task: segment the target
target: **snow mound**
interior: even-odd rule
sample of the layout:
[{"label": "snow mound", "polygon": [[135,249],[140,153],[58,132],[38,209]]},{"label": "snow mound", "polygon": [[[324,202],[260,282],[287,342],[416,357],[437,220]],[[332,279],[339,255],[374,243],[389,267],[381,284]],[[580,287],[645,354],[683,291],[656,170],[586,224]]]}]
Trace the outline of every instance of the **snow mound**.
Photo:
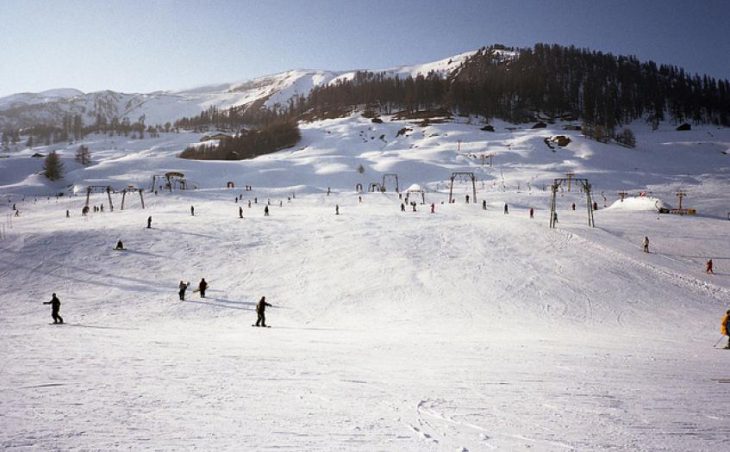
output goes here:
[{"label": "snow mound", "polygon": [[648,196],[639,196],[635,197],[630,197],[623,200],[620,199],[614,202],[608,209],[635,211],[657,211],[660,209],[665,208],[669,209],[671,207],[659,198]]}]

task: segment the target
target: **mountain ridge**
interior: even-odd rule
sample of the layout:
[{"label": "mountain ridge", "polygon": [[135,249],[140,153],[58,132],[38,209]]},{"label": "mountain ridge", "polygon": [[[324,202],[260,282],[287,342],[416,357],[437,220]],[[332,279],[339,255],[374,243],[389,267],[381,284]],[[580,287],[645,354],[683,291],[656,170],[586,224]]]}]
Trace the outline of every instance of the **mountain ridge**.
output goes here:
[{"label": "mountain ridge", "polygon": [[[318,69],[293,69],[242,81],[207,84],[181,90],[159,90],[148,93],[130,93],[106,90],[85,93],[73,88],[52,89],[37,93],[18,93],[0,98],[0,129],[9,127],[20,128],[41,124],[60,123],[64,114],[81,115],[85,125],[93,124],[100,114],[109,123],[114,116],[120,120],[126,117],[132,121],[144,116],[146,124],[163,124],[187,116],[194,116],[211,106],[221,109],[251,105],[262,100],[265,107],[284,105],[295,96],[306,96],[312,88],[343,80],[351,80],[360,69],[341,71]],[[376,71],[400,77],[424,75],[433,70],[443,75],[453,70],[467,58],[478,51],[474,50],[431,62],[398,66]]]}]

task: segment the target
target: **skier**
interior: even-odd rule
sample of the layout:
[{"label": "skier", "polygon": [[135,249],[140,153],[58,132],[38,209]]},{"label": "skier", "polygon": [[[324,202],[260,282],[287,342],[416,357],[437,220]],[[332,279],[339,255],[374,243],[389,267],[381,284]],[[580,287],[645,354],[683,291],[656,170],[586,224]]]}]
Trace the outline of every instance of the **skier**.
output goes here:
[{"label": "skier", "polygon": [[179,295],[180,301],[184,301],[185,299],[185,293],[190,284],[189,282],[185,283],[181,280],[179,284]]},{"label": "skier", "polygon": [[723,348],[728,349],[730,349],[730,335],[728,331],[730,328],[730,309],[728,310],[727,310],[721,321],[721,331],[722,335],[728,336],[728,344]]},{"label": "skier", "polygon": [[534,217],[534,210],[535,209],[531,208],[529,210],[529,215],[530,219],[533,219]]},{"label": "skier", "polygon": [[251,208],[251,200],[248,200],[248,208]]},{"label": "skier", "polygon": [[468,204],[470,199],[469,195],[467,194],[466,193],[465,198],[466,204]]},{"label": "skier", "polygon": [[558,222],[558,216],[557,212],[554,212],[553,215],[553,220],[556,225]]},{"label": "skier", "polygon": [[573,202],[571,206],[573,211],[575,211],[576,207],[576,204],[574,203]]},{"label": "skier", "polygon": [[239,218],[243,218],[243,211],[242,207],[239,206]]},{"label": "skier", "polygon": [[508,208],[508,204],[506,203],[505,202],[504,209],[504,214],[508,214],[509,212]]},{"label": "skier", "polygon": [[401,212],[405,212],[406,208],[405,210],[405,204],[403,203],[401,203]]},{"label": "skier", "polygon": [[647,236],[645,236],[643,242],[643,250],[645,253],[649,253],[649,240]]},{"label": "skier", "polygon": [[486,200],[483,200],[482,204],[482,208],[483,210],[487,210],[487,207]]},{"label": "skier", "polygon": [[59,315],[60,305],[60,301],[57,297],[55,292],[52,295],[52,299],[47,302],[42,303],[45,304],[50,304],[52,307],[52,317],[54,321],[54,325],[58,323],[63,324],[63,318]]},{"label": "skier", "polygon": [[120,240],[119,239],[116,245],[115,250],[124,250],[123,242]]},{"label": "skier", "polygon": [[265,206],[264,212],[264,216],[269,216],[269,211],[268,206]]},{"label": "skier", "polygon": [[190,210],[191,212],[191,216],[194,216],[194,206],[191,205]]},{"label": "skier", "polygon": [[147,220],[147,228],[151,228],[152,220],[152,216],[149,216]]},{"label": "skier", "polygon": [[432,214],[435,213],[435,205],[433,202],[431,205],[431,212]]},{"label": "skier", "polygon": [[256,307],[257,318],[256,327],[262,326],[263,327],[267,327],[265,320],[265,310],[267,306],[271,307],[272,305],[265,301],[265,296],[262,296]]},{"label": "skier", "polygon": [[339,215],[339,205],[336,205],[336,215]]},{"label": "skier", "polygon": [[70,211],[68,210],[66,210],[66,218],[70,218]]},{"label": "skier", "polygon": [[712,259],[709,259],[706,263],[706,273],[710,274],[714,274],[713,267],[713,263]]},{"label": "skier", "polygon": [[198,286],[198,290],[200,293],[201,298],[205,298],[205,292],[208,286],[208,285],[204,278],[202,278]]}]

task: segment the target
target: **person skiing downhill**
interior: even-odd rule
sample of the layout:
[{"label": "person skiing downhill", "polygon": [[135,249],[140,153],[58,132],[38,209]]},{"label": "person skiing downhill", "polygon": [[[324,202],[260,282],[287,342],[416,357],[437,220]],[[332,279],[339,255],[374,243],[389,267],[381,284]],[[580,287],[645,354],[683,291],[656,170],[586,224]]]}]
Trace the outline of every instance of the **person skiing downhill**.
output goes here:
[{"label": "person skiing downhill", "polygon": [[265,296],[262,296],[260,300],[256,305],[257,321],[255,325],[257,327],[261,326],[263,327],[267,327],[266,323],[265,314],[265,310],[267,306],[271,307],[272,305],[265,301]]},{"label": "person skiing downhill", "polygon": [[723,348],[727,349],[730,349],[730,335],[728,331],[730,327],[729,323],[730,321],[730,309],[728,309],[723,317],[721,321],[721,331],[722,335],[728,336],[728,344]]},{"label": "person skiing downhill", "polygon": [[147,220],[147,228],[151,228],[152,220],[152,216],[149,216]]},{"label": "person skiing downhill", "polygon": [[649,253],[649,240],[647,236],[645,236],[643,242],[643,250],[645,253]]},{"label": "person skiing downhill", "polygon": [[714,274],[713,266],[713,262],[712,259],[709,259],[706,263],[706,273],[710,274]]},{"label": "person skiing downhill", "polygon": [[63,324],[63,318],[59,315],[60,305],[60,301],[57,297],[55,292],[52,295],[52,299],[47,302],[42,303],[45,304],[50,304],[52,308],[52,317],[54,321],[54,325],[58,323]]},{"label": "person skiing downhill", "polygon": [[243,218],[243,211],[242,207],[239,207],[239,218]]},{"label": "person skiing downhill", "polygon": [[122,240],[118,240],[118,241],[114,249],[117,250],[123,250],[125,249],[123,244]]},{"label": "person skiing downhill", "polygon": [[208,286],[208,285],[204,278],[202,278],[198,286],[198,290],[200,293],[201,298],[205,298],[205,292]]},{"label": "person skiing downhill", "polygon": [[185,283],[181,280],[179,284],[179,297],[180,301],[184,301],[185,299],[185,294],[187,289],[190,284],[189,282]]}]

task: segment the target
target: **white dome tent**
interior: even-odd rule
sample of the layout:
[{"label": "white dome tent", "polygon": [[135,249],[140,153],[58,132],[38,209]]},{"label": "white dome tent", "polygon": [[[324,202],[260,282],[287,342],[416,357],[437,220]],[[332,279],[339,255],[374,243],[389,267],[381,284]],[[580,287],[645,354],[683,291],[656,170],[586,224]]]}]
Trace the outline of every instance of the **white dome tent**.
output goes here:
[{"label": "white dome tent", "polygon": [[406,191],[406,197],[410,197],[411,194],[420,195],[420,196],[422,200],[421,204],[425,204],[425,192],[419,184],[412,184]]}]

